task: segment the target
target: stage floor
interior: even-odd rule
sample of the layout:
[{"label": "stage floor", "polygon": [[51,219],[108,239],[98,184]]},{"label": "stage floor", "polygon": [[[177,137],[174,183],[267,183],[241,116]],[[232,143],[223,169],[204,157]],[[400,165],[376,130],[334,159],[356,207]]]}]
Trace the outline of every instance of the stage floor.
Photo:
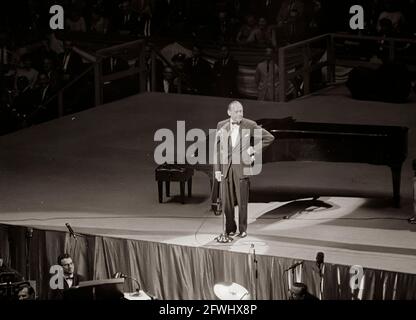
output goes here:
[{"label": "stage floor", "polygon": [[[403,167],[401,189],[402,207],[398,209],[391,207],[391,175],[388,167],[346,163],[304,162],[286,162],[266,164],[261,175],[252,178],[249,211],[248,237],[229,244],[219,244],[212,239],[222,230],[222,219],[210,212],[209,181],[205,174],[196,171],[193,181],[193,196],[183,206],[175,196],[159,205],[154,174],[155,164],[152,152],[159,142],[154,142],[154,133],[160,128],[168,128],[176,131],[176,120],[185,120],[187,128],[214,129],[217,122],[225,118],[228,99],[151,93],[138,95],[17,132],[0,138],[0,223],[29,226],[52,230],[66,230],[65,223],[69,222],[76,232],[192,246],[199,246],[247,253],[253,243],[257,254],[312,260],[318,251],[324,251],[326,262],[409,273],[416,273],[416,225],[410,225],[406,221],[413,213],[411,160],[416,158],[416,110],[414,102],[401,105],[373,102],[360,102],[352,100],[342,86],[312,96],[288,103],[272,103],[243,100],[246,117],[250,119],[292,117],[300,121],[403,126],[409,127],[409,154]],[[171,194],[179,194],[179,186],[172,182]],[[314,194],[322,195],[317,202],[312,202],[308,196]]]}]

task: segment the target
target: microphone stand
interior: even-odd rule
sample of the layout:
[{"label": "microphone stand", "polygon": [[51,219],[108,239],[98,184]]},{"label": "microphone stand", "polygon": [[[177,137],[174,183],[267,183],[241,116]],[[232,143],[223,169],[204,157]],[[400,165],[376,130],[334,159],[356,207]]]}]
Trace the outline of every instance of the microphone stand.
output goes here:
[{"label": "microphone stand", "polygon": [[223,184],[224,182],[223,175],[221,175],[221,180],[219,183],[220,187],[219,196],[219,201],[221,209],[221,213],[223,218],[223,230],[222,234],[221,234],[215,238],[216,241],[220,243],[229,243],[233,241],[233,238],[229,236],[226,232],[226,225],[225,216],[224,207],[222,203],[223,195]]},{"label": "microphone stand", "polygon": [[254,268],[255,282],[254,289],[255,287],[254,295],[254,299],[257,300],[258,298],[257,294],[258,292],[258,260],[256,259],[256,255],[255,251],[254,244],[251,244],[251,248],[253,249],[253,256]]},{"label": "microphone stand", "polygon": [[142,289],[141,288],[140,284],[137,279],[126,275],[123,275],[123,279],[124,278],[135,281],[138,286],[139,287],[135,290],[138,292]]},{"label": "microphone stand", "polygon": [[26,279],[29,280],[30,278],[31,271],[30,268],[30,254],[31,242],[33,235],[33,228],[27,228],[26,233]]}]

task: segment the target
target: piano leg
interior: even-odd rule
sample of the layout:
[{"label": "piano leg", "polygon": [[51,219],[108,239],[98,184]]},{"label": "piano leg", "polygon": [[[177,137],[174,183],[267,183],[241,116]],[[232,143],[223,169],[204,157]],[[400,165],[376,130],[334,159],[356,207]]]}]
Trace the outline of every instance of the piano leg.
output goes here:
[{"label": "piano leg", "polygon": [[397,164],[393,165],[390,165],[391,173],[392,171],[393,187],[393,197],[394,207],[399,208],[400,206],[400,194],[401,176],[401,172],[402,164],[397,165]]}]

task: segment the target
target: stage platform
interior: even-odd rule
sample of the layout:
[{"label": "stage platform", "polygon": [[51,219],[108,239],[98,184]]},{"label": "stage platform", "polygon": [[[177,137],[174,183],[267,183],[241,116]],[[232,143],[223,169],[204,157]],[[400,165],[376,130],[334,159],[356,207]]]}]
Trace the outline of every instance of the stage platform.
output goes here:
[{"label": "stage platform", "polygon": [[[156,167],[153,156],[154,149],[159,143],[154,141],[154,133],[162,127],[176,131],[176,121],[186,121],[186,128],[214,129],[217,122],[226,117],[228,99],[152,93],[141,94],[0,137],[0,224],[30,226],[39,229],[65,231],[65,223],[70,223],[76,232],[84,234],[222,251],[248,255],[253,245],[258,256],[314,261],[317,251],[325,252],[325,263],[344,266],[359,265],[369,269],[416,275],[416,225],[407,224],[407,219],[413,214],[412,177],[411,161],[416,158],[416,115],[415,100],[405,104],[353,101],[344,87],[337,87],[288,103],[277,103],[242,100],[246,117],[252,119],[293,117],[298,121],[358,124],[405,126],[409,128],[409,153],[402,170],[401,190],[402,204],[400,210],[391,206],[391,175],[388,167],[346,163],[306,162],[286,162],[265,164],[261,175],[252,178],[249,211],[248,238],[238,239],[229,244],[220,244],[213,240],[222,231],[222,218],[210,212],[209,181],[205,174],[196,171],[193,181],[193,197],[181,205],[179,198],[179,184],[172,182],[171,193],[176,196],[159,205],[154,171]],[[318,202],[311,201],[310,195],[321,195]]]}]

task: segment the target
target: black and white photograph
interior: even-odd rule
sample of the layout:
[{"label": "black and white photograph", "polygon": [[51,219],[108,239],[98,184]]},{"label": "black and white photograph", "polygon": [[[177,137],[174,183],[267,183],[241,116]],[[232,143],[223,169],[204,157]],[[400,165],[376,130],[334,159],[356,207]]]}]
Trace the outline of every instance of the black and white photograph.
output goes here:
[{"label": "black and white photograph", "polygon": [[260,319],[261,301],[315,300],[320,301],[416,300],[416,0],[3,0],[0,5],[0,304],[16,304],[18,300],[55,301],[127,301],[148,300],[158,305],[147,319],[217,317],[239,315]]}]

